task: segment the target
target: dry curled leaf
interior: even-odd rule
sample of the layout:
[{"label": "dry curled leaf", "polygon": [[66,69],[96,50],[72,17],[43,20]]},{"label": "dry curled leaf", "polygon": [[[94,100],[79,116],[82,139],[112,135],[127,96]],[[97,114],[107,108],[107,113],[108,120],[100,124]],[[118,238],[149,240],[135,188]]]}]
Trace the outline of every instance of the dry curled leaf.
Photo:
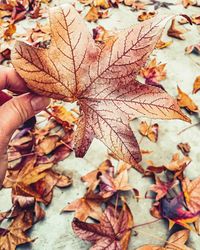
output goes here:
[{"label": "dry curled leaf", "polygon": [[86,15],[85,18],[88,22],[96,22],[99,18],[103,19],[108,17],[108,10],[103,11],[99,8],[101,7],[98,7],[92,6]]},{"label": "dry curled leaf", "polygon": [[156,14],[157,13],[153,11],[149,12],[145,12],[147,11],[143,12],[138,16],[138,21],[143,21],[153,18]]},{"label": "dry curled leaf", "polygon": [[193,53],[199,55],[200,55],[200,43],[198,44],[196,44],[188,46],[185,48],[185,52],[188,54]]},{"label": "dry curled leaf", "polygon": [[180,110],[175,100],[164,91],[159,88],[142,84],[138,82],[134,79],[139,70],[143,66],[158,40],[166,23],[170,18],[158,17],[119,32],[116,39],[111,39],[102,46],[96,45],[82,19],[72,6],[66,5],[50,9],[51,37],[51,43],[48,49],[36,48],[29,45],[23,42],[17,42],[12,54],[12,62],[18,72],[28,83],[28,87],[37,93],[66,101],[72,102],[76,101],[80,107],[81,111],[81,116],[78,123],[78,127],[75,133],[75,152],[77,157],[83,157],[88,149],[94,137],[101,140],[109,149],[121,159],[128,163],[132,164],[136,167],[141,158],[139,147],[132,131],[129,126],[129,120],[139,116],[148,116],[153,118],[190,120]]},{"label": "dry curled leaf", "polygon": [[188,156],[190,152],[191,148],[189,144],[187,143],[180,143],[177,145],[178,149],[180,149],[183,154],[183,155]]},{"label": "dry curled leaf", "polygon": [[190,7],[188,6],[193,6],[197,4],[197,0],[182,0],[182,3],[185,8]]},{"label": "dry curled leaf", "polygon": [[193,84],[193,94],[197,93],[200,89],[200,76],[197,76]]},{"label": "dry curled leaf", "polygon": [[168,30],[167,35],[168,33],[168,36],[176,38],[181,40],[185,40],[184,33],[188,32],[186,31],[188,30],[181,28],[183,27],[178,27],[181,25],[177,26],[179,25],[177,24],[175,19],[173,19],[170,27]]},{"label": "dry curled leaf", "polygon": [[193,213],[196,214],[200,212],[200,177],[197,178],[191,181],[186,177],[182,182],[182,187],[184,194],[184,195],[188,209]]},{"label": "dry curled leaf", "polygon": [[75,233],[78,236],[82,239],[92,242],[93,246],[89,249],[109,249],[111,250],[122,249],[126,250],[127,249],[131,234],[131,229],[133,226],[133,217],[129,208],[125,203],[122,208],[116,208],[112,205],[109,205],[104,212],[99,224],[94,224],[83,222],[75,218],[72,223],[72,226]]},{"label": "dry curled leaf", "polygon": [[16,27],[15,24],[9,24],[8,28],[4,31],[4,35],[3,33],[4,40],[6,40],[6,41],[11,39],[13,35],[16,31]]},{"label": "dry curled leaf", "polygon": [[169,46],[174,42],[172,41],[165,42],[161,40],[159,40],[156,45],[157,50],[158,49],[162,49],[165,48]]},{"label": "dry curled leaf", "polygon": [[162,247],[163,246],[153,245],[145,245],[141,247],[137,248],[137,250],[191,250],[193,249],[188,247],[187,248],[186,243],[189,237],[189,233],[190,234],[188,230],[181,230],[172,234],[166,242],[166,244]]},{"label": "dry curled leaf", "polygon": [[158,138],[158,133],[159,125],[156,123],[152,125],[148,125],[147,122],[143,122],[143,120],[140,124],[139,132],[144,136],[147,136],[145,137],[149,138],[149,140],[153,142],[157,142]]},{"label": "dry curled leaf", "polygon": [[178,105],[182,108],[184,108],[189,111],[194,112],[198,112],[198,107],[189,96],[178,87],[177,86],[178,94],[177,99]]}]

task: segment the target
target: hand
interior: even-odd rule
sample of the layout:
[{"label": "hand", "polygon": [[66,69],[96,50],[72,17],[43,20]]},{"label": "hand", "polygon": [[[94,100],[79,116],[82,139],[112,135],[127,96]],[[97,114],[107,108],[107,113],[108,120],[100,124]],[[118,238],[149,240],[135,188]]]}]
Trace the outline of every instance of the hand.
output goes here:
[{"label": "hand", "polygon": [[15,70],[7,67],[0,66],[0,90],[4,89],[8,89],[16,93],[22,94],[17,97],[13,98],[7,102],[0,106],[0,188],[3,182],[7,168],[8,163],[7,154],[7,149],[9,141],[14,131],[22,124],[27,120],[44,109],[49,103],[49,99],[48,98],[29,93],[26,93],[29,91],[26,86],[25,83],[16,72]]}]

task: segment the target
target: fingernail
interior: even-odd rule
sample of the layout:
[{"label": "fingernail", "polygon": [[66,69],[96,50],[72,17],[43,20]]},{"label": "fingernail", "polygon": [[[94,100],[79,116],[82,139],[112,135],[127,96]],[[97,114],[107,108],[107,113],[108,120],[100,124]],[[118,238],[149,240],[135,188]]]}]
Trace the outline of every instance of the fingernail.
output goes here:
[{"label": "fingernail", "polygon": [[40,96],[33,96],[31,99],[31,103],[33,110],[37,113],[43,110],[49,105],[50,101],[50,99],[46,97]]}]

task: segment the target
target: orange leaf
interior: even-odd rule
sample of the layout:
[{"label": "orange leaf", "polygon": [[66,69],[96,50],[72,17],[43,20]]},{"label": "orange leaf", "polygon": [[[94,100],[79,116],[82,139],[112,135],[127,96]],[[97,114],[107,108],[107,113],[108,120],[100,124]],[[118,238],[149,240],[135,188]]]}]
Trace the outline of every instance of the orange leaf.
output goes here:
[{"label": "orange leaf", "polygon": [[188,31],[184,29],[183,28],[178,26],[176,23],[175,19],[173,19],[170,27],[167,33],[168,35],[168,36],[176,38],[181,40],[185,40],[184,33],[185,33]]},{"label": "orange leaf", "polygon": [[193,87],[193,94],[197,93],[200,89],[200,76],[197,76],[194,82]]},{"label": "orange leaf", "polygon": [[181,108],[185,108],[190,111],[193,112],[198,112],[198,107],[192,100],[189,96],[178,87],[177,86],[178,92],[178,96],[177,98],[178,104]]},{"label": "orange leaf", "polygon": [[144,136],[148,137],[150,141],[155,142],[157,142],[158,138],[158,133],[159,125],[157,123],[152,125],[148,125],[147,122],[143,122],[143,120],[140,124],[139,132]]}]

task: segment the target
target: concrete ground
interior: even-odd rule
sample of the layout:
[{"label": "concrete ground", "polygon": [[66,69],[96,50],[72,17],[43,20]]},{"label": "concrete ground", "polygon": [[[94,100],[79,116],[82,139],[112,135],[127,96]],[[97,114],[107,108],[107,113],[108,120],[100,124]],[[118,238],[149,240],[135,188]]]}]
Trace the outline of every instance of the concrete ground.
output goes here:
[{"label": "concrete ground", "polygon": [[[60,212],[66,204],[82,196],[85,191],[85,185],[80,181],[80,177],[90,171],[98,167],[101,162],[106,159],[107,149],[99,141],[95,140],[91,146],[84,159],[76,159],[73,153],[68,159],[58,164],[57,168],[61,171],[73,174],[73,184],[70,188],[62,189],[55,189],[53,201],[46,210],[46,218],[34,226],[30,233],[32,238],[37,238],[33,244],[17,248],[20,250],[24,249],[41,250],[79,250],[88,249],[90,245],[76,237],[73,232],[71,226],[71,222],[73,218],[73,213],[68,213],[60,214]],[[173,44],[169,47],[162,50],[154,51],[152,57],[156,55],[159,61],[163,63],[167,63],[167,79],[161,83],[171,95],[176,96],[177,93],[176,88],[177,84],[188,94],[192,94],[192,85],[197,75],[200,75],[200,57],[193,55],[185,55],[184,51],[186,46],[200,42],[200,30],[197,25],[186,25],[188,32],[185,34],[186,40],[182,41],[164,36],[163,40],[169,40],[173,39]],[[189,125],[181,121],[156,121],[160,124],[159,139],[156,144],[151,142],[147,138],[142,139],[141,148],[144,149],[154,150],[152,154],[143,157],[143,163],[150,159],[157,165],[168,164],[172,156],[177,150],[177,144],[181,142],[188,142],[191,147],[191,154],[192,162],[186,171],[187,175],[192,179],[200,175],[200,151],[199,146],[200,130],[200,126],[196,126],[179,135],[176,134]],[[135,249],[144,244],[163,244],[167,237],[168,233],[167,223],[160,221],[159,222],[137,229],[141,231],[136,238],[133,234],[129,247],[130,250]],[[128,27],[136,22],[137,12],[133,12],[126,6],[120,5],[119,9],[110,9],[110,17],[107,19],[99,20],[97,24],[88,24],[90,29],[94,27],[98,24],[103,26],[107,29],[118,29]],[[139,224],[154,220],[149,213],[151,205],[151,200],[140,200],[138,203],[129,196],[129,203],[134,216],[135,224]],[[131,169],[129,173],[129,182],[136,188],[140,190],[141,196],[143,196],[151,183],[149,179],[142,179],[140,175],[135,170]],[[200,8],[191,7],[184,9],[180,3],[171,7],[170,10],[162,8],[158,10],[160,14],[176,13],[193,14],[200,14]],[[0,193],[0,212],[10,208],[11,201],[10,190],[3,189]],[[188,245],[196,250],[200,249],[200,237],[192,232]],[[138,133],[139,121],[145,119],[141,119],[132,123],[134,131],[139,142],[141,137]],[[200,106],[200,92],[192,96],[193,100]],[[191,116],[193,124],[200,121],[198,114],[197,116]],[[52,0],[52,5],[65,3],[70,1],[56,1]],[[29,25],[26,20],[22,25]],[[158,241],[157,237],[163,239]],[[177,2],[172,0],[167,2]]]}]

